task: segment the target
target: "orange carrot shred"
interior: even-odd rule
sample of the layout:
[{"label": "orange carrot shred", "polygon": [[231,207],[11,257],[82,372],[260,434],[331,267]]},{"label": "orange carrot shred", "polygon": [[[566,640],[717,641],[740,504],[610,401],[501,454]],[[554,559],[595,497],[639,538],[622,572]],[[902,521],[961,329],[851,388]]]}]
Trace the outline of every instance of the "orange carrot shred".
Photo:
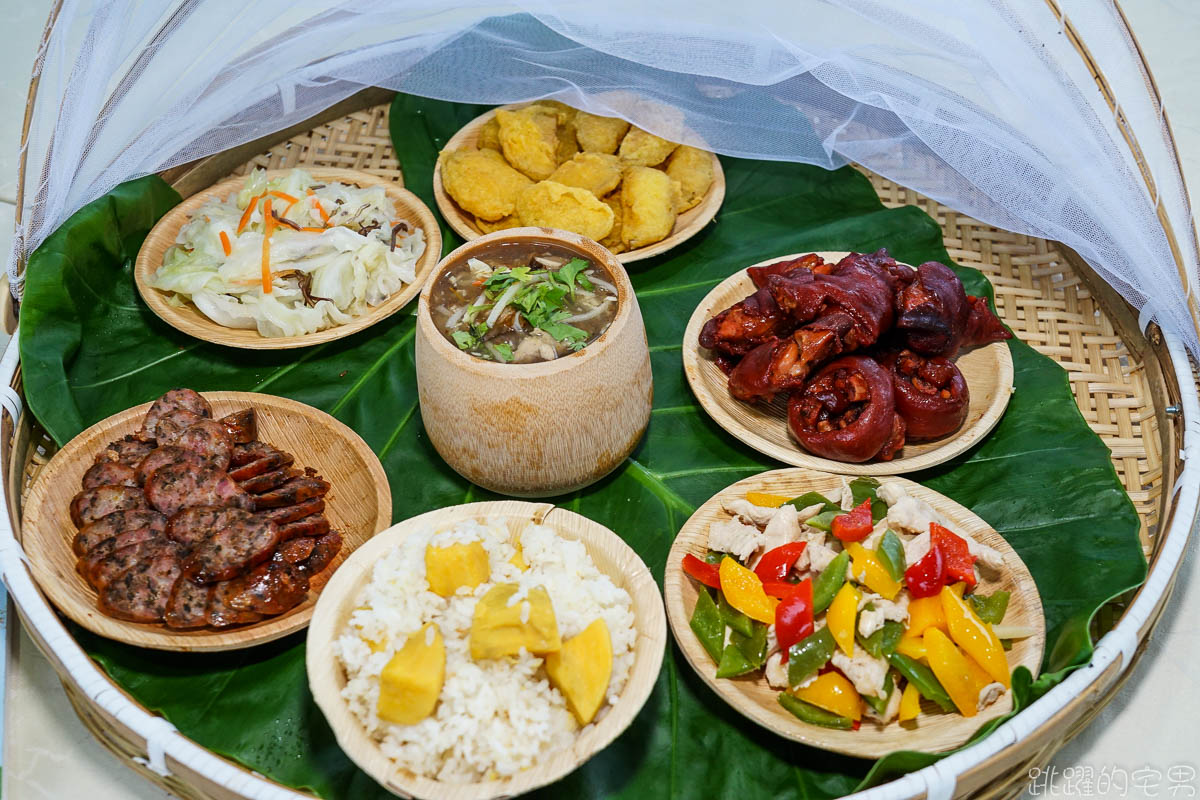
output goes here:
[{"label": "orange carrot shred", "polygon": [[269,241],[274,229],[274,219],[271,213],[271,201],[268,197],[265,201],[263,210],[265,223],[262,251],[262,289],[264,294],[270,294],[273,289],[271,277]]},{"label": "orange carrot shred", "polygon": [[303,227],[299,230],[306,232],[314,232],[321,233],[328,229],[327,228],[319,227]]},{"label": "orange carrot shred", "polygon": [[325,211],[319,199],[315,198],[315,192],[311,189],[307,189],[306,195],[313,198],[313,202],[315,207],[322,219],[325,225],[328,226],[330,218],[329,214]]},{"label": "orange carrot shred", "polygon": [[231,255],[232,247],[228,236],[225,231],[220,231],[219,236],[225,256],[227,257]]},{"label": "orange carrot shred", "polygon": [[273,190],[269,192],[269,194],[286,202],[293,203],[298,202],[298,198],[288,194],[278,191]]},{"label": "orange carrot shred", "polygon": [[250,200],[237,226],[236,233],[240,235],[248,224],[252,213],[256,207],[259,200],[266,196],[265,192]]}]

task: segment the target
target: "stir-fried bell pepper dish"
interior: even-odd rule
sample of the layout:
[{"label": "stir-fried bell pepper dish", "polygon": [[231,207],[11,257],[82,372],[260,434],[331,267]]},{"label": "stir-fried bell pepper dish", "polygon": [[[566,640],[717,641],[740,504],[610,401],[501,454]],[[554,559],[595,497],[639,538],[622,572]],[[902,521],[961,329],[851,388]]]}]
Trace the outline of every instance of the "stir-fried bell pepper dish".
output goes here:
[{"label": "stir-fried bell pepper dish", "polygon": [[795,439],[810,453],[842,462],[889,461],[909,441],[936,439],[956,431],[966,419],[969,401],[967,382],[952,360],[961,348],[1012,338],[982,298],[968,296],[955,272],[938,262],[927,262],[915,269],[896,262],[883,248],[872,254],[852,253],[833,265],[815,253],[746,270],[757,291],[706,322],[699,336],[699,345],[712,351],[717,365],[728,374],[730,394],[744,402],[770,401],[781,395],[788,395],[788,424]]},{"label": "stir-fried bell pepper dish", "polygon": [[801,721],[825,727],[857,730],[864,720],[875,725],[916,725],[923,698],[944,712],[970,717],[997,701],[1010,688],[1011,672],[1005,653],[1011,640],[1032,635],[1032,629],[1003,624],[1010,594],[1000,589],[988,594],[976,593],[977,569],[1003,570],[1003,554],[959,532],[929,504],[907,493],[901,484],[860,477],[845,486],[837,502],[813,491],[795,498],[753,492],[724,505],[731,518],[710,524],[705,557],[685,554],[681,568],[701,585],[689,625],[717,666],[716,678],[733,678],[757,673],[779,693],[779,703]]}]

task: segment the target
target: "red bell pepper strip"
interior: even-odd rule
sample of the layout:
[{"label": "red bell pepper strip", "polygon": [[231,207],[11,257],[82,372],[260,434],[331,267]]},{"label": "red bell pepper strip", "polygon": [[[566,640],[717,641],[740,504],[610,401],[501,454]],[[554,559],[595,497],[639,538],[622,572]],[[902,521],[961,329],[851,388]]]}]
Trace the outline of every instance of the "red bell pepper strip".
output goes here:
[{"label": "red bell pepper strip", "polygon": [[781,599],[785,599],[793,594],[797,591],[800,584],[794,583],[775,581],[763,581],[763,590],[767,595]]},{"label": "red bell pepper strip", "polygon": [[753,570],[764,583],[783,581],[806,548],[806,542],[792,542],[777,547],[765,553]]},{"label": "red bell pepper strip", "polygon": [[946,577],[945,582],[948,584],[963,581],[970,587],[974,587],[977,581],[974,566],[977,557],[970,554],[966,540],[934,522],[930,522],[931,545],[941,550],[944,556]]},{"label": "red bell pepper strip", "polygon": [[789,648],[814,633],[814,622],[811,579],[806,579],[797,584],[793,592],[781,600],[775,611],[775,629],[776,637],[783,655],[783,661],[787,661]]},{"label": "red bell pepper strip", "polygon": [[831,524],[832,533],[838,539],[844,542],[857,542],[866,538],[873,530],[871,498],[867,498],[850,512],[834,517]]},{"label": "red bell pepper strip", "polygon": [[908,568],[904,574],[904,581],[911,595],[915,599],[933,596],[939,593],[946,582],[946,561],[944,553],[940,547],[935,544],[931,546],[929,551],[919,560]]},{"label": "red bell pepper strip", "polygon": [[682,568],[689,575],[705,585],[720,590],[719,569],[717,565],[707,563],[691,554],[686,554],[682,561]]}]

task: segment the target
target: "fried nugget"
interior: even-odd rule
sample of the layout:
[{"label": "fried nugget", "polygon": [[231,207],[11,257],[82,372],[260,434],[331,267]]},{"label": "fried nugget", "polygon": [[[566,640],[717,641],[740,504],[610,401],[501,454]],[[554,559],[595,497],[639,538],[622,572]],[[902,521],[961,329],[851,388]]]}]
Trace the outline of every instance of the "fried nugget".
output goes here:
[{"label": "fried nugget", "polygon": [[602,117],[579,111],[574,119],[577,138],[581,151],[614,154],[630,126],[628,122],[620,118]]},{"label": "fried nugget", "polygon": [[621,194],[622,218],[621,240],[628,248],[635,249],[660,241],[669,235],[674,225],[676,217],[673,181],[665,172],[645,166],[632,166],[625,171]]},{"label": "fried nugget", "polygon": [[682,145],[677,148],[668,161],[666,168],[667,175],[680,182],[681,190],[677,205],[679,214],[699,204],[712,184],[714,177],[713,159],[710,153],[691,146]]},{"label": "fried nugget", "polygon": [[613,155],[588,152],[575,155],[571,160],[560,165],[550,177],[551,181],[588,190],[600,198],[614,190],[621,181],[621,167],[619,159]]},{"label": "fried nugget", "polygon": [[597,241],[608,235],[612,229],[614,217],[612,209],[585,189],[567,186],[548,180],[535,184],[522,192],[517,201],[517,212],[523,225],[555,228],[575,232]]},{"label": "fried nugget", "polygon": [[623,211],[621,205],[621,191],[617,190],[602,198],[603,202],[614,211],[614,223],[609,235],[600,240],[600,244],[614,254],[623,252],[628,249],[621,240],[622,219]]},{"label": "fried nugget", "polygon": [[568,161],[581,151],[578,144],[574,120],[572,119],[558,126],[558,145],[556,153],[556,159],[560,165]]},{"label": "fried nugget", "polygon": [[514,213],[518,195],[525,189],[532,185],[532,181],[510,166],[499,152],[489,149],[443,152],[440,157],[442,182],[447,193],[463,209],[481,219],[489,221],[499,220]]},{"label": "fried nugget", "polygon": [[482,233],[486,234],[501,230],[513,228],[521,226],[520,219],[514,214],[495,221],[487,221],[476,217],[475,222],[476,226]]},{"label": "fried nugget", "polygon": [[537,107],[555,114],[557,124],[561,126],[573,121],[577,112],[576,109],[559,101],[550,99],[543,99],[538,101],[526,108]]},{"label": "fried nugget", "polygon": [[489,149],[497,151],[501,150],[499,135],[499,121],[493,116],[480,128],[477,140],[477,147],[480,149]]},{"label": "fried nugget", "polygon": [[547,179],[557,166],[557,117],[553,110],[537,106],[530,106],[514,111],[497,109],[496,116],[499,126],[499,137],[502,153],[511,166],[534,180]]},{"label": "fried nugget", "polygon": [[677,144],[649,133],[635,126],[630,129],[621,142],[619,152],[620,159],[626,166],[655,166],[661,163],[677,148]]}]

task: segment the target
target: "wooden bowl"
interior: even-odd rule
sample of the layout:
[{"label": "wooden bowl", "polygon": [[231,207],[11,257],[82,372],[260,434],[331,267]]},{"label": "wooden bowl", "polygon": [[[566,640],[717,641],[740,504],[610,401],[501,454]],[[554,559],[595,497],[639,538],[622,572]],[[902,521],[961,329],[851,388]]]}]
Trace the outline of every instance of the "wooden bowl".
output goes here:
[{"label": "wooden bowl", "polygon": [[[666,643],[666,626],[661,597],[652,575],[637,554],[618,536],[605,527],[578,514],[548,504],[513,501],[493,501],[454,506],[429,512],[395,525],[355,552],[329,583],[319,602],[307,635],[306,664],[310,689],[335,734],[338,744],[355,763],[388,790],[403,797],[479,800],[518,795],[563,778],[613,741],[629,725],[648,699],[660,671]],[[514,537],[530,523],[548,525],[565,539],[581,542],[598,569],[631,595],[637,633],[634,664],[619,698],[603,718],[583,730],[573,745],[510,778],[473,783],[447,783],[416,775],[395,765],[369,736],[340,694],[346,683],[345,674],[335,658],[333,643],[346,628],[359,592],[371,578],[373,565],[407,536],[426,527],[447,528],[464,519],[504,519]]]},{"label": "wooden bowl", "polygon": [[[756,291],[746,270],[740,270],[712,289],[694,310],[683,337],[683,360],[686,377],[696,398],[718,425],[748,446],[786,464],[851,475],[895,475],[924,469],[954,458],[975,445],[995,427],[1008,404],[1013,390],[1014,371],[1009,347],[1004,341],[960,351],[953,360],[966,379],[970,395],[968,414],[961,427],[951,435],[927,442],[907,443],[892,461],[853,463],[827,459],[808,452],[792,437],[788,423],[786,394],[769,403],[744,403],[730,395],[727,375],[718,368],[710,352],[699,345],[700,330],[709,319]],[[846,256],[848,252],[819,252],[826,261],[835,262]],[[795,254],[768,259],[752,266],[769,264],[803,255]]]},{"label": "wooden bowl", "polygon": [[[394,181],[356,170],[318,168],[306,170],[316,179],[351,184],[361,187],[382,186],[396,207],[397,219],[403,219],[423,231],[427,247],[415,266],[415,280],[366,313],[348,323],[301,336],[264,337],[255,330],[228,328],[208,318],[191,303],[178,307],[167,304],[168,294],[151,287],[149,282],[162,263],[167,249],[173,245],[182,226],[211,198],[223,198],[242,189],[245,177],[231,177],[189,197],[163,217],[150,232],[139,251],[134,266],[135,281],[140,294],[152,311],[171,326],[191,336],[220,345],[249,349],[285,349],[312,346],[348,336],[387,318],[401,309],[418,293],[441,254],[441,230],[431,211],[419,198]],[[287,174],[291,170],[267,170],[268,179]]]},{"label": "wooden bowl", "polygon": [[[671,631],[689,663],[714,692],[747,718],[787,739],[852,756],[875,759],[896,750],[945,751],[961,746],[983,724],[1012,710],[1011,690],[971,719],[942,711],[925,699],[915,729],[907,729],[894,722],[882,728],[865,719],[859,731],[827,729],[802,722],[777,703],[778,690],[770,688],[760,672],[739,679],[716,679],[716,665],[688,625],[698,594],[697,583],[682,572],[681,561],[687,553],[704,558],[710,523],[731,518],[722,508],[724,502],[755,491],[795,497],[812,490],[825,494],[840,487],[841,476],[792,467],[763,473],[732,484],[705,502],[686,522],[671,547],[664,576],[664,592]],[[1028,569],[1005,539],[980,518],[951,499],[904,478],[884,478],[902,484],[907,493],[930,504],[952,522],[956,528],[1003,554],[1006,571],[998,577],[981,570],[979,589],[986,594],[1001,588],[1012,593],[1004,624],[1029,626],[1036,632],[1030,637],[1017,640],[1006,654],[1011,667],[1025,666],[1037,677],[1045,644],[1045,625],[1040,596]]]},{"label": "wooden bowl", "polygon": [[[693,237],[713,219],[723,202],[725,193],[725,178],[719,158],[712,153],[714,176],[712,185],[699,204],[678,215],[671,233],[663,240],[643,247],[616,254],[615,258],[624,265],[661,254]],[[474,216],[462,210],[446,192],[442,180],[439,160],[433,174],[433,188],[438,209],[451,228],[465,240],[470,241],[482,236],[483,232],[476,226]],[[476,148],[480,129],[495,116],[495,108],[469,122],[447,141],[444,152]],[[509,110],[524,107],[532,103],[518,103],[500,107]]]},{"label": "wooden bowl", "polygon": [[218,651],[242,648],[274,640],[304,628],[310,621],[316,600],[336,568],[358,547],[390,524],[392,504],[388,481],[376,456],[355,432],[324,412],[292,400],[265,394],[230,391],[201,393],[211,404],[216,418],[251,405],[257,410],[260,439],[296,456],[296,465],[314,467],[332,486],[325,511],[333,529],[343,533],[343,548],[330,566],[313,578],[307,600],[289,611],[254,624],[228,629],[173,630],[161,623],[133,623],[107,616],[98,609],[96,592],[76,571],[72,540],[76,532],[69,515],[69,502],[80,489],[82,476],[107,443],[137,431],[150,404],[145,403],[102,420],[75,437],[44,468],[27,496],[21,538],[33,576],[50,601],[76,623],[101,636],[141,647],[179,651]]},{"label": "wooden bowl", "polygon": [[[449,465],[468,480],[494,491],[515,496],[550,496],[570,492],[599,480],[620,464],[637,445],[649,421],[653,388],[646,334],[637,300],[625,269],[606,248],[578,234],[544,228],[514,228],[479,237],[450,253],[438,266],[420,296],[416,330],[416,372],[422,421],[433,445]],[[617,313],[608,330],[581,350],[552,361],[530,364],[503,364],[476,358],[458,349],[436,328],[429,310],[429,294],[442,272],[498,242],[545,241],[571,249],[607,270],[618,290]]]}]

